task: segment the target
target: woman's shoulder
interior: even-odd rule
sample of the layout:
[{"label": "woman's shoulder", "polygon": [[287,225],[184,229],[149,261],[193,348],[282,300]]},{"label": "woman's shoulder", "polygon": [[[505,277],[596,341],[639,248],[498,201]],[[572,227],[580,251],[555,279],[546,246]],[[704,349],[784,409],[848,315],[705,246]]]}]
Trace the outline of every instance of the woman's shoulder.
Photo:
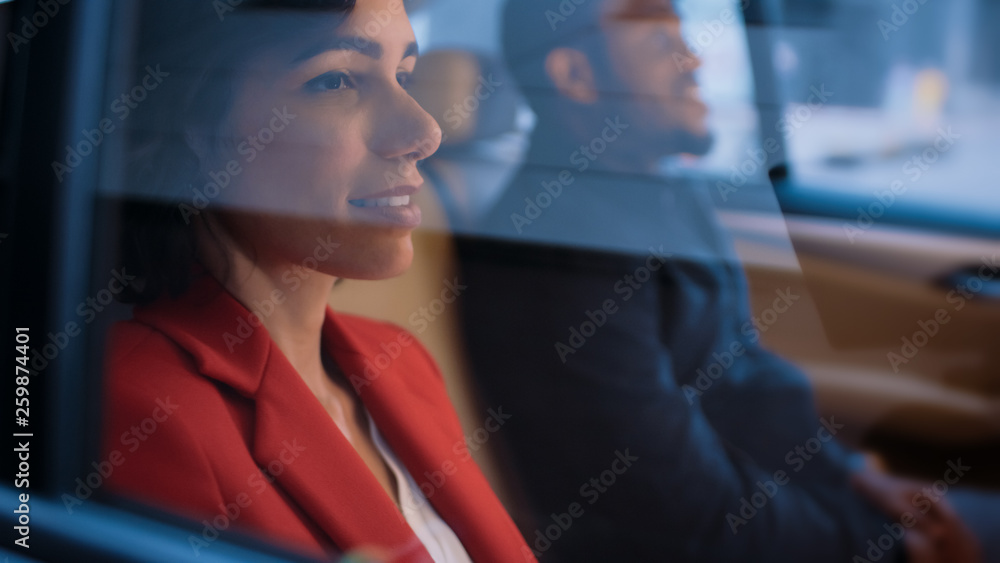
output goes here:
[{"label": "woman's shoulder", "polygon": [[[209,460],[233,451],[234,444],[244,443],[249,439],[253,422],[252,413],[245,398],[205,375],[195,356],[167,333],[155,327],[134,319],[114,324],[108,336],[105,355],[103,390],[104,402],[103,440],[105,451],[120,450],[129,460],[130,469],[117,469],[114,483],[123,490],[158,496],[161,491],[149,491],[150,483],[164,483],[163,473],[174,471],[204,478],[206,494],[215,494],[212,465]],[[149,479],[154,473],[163,477],[160,481]]]},{"label": "woman's shoulder", "polygon": [[[211,381],[200,374],[194,359],[186,350],[157,329],[134,320],[116,323],[109,333],[105,350],[104,373],[105,395],[111,410],[121,410],[127,407],[163,401],[168,397],[175,401],[181,400],[188,404],[206,406],[221,399],[217,388]],[[202,409],[189,409],[195,413]]]},{"label": "woman's shoulder", "polygon": [[192,357],[164,333],[137,320],[117,322],[110,331],[106,347],[103,390],[105,403],[102,437],[103,456],[116,466],[107,479],[110,490],[193,517],[211,513],[223,499],[215,467],[219,453],[232,451],[232,444],[244,440],[251,421],[234,412],[221,389],[200,374]]}]

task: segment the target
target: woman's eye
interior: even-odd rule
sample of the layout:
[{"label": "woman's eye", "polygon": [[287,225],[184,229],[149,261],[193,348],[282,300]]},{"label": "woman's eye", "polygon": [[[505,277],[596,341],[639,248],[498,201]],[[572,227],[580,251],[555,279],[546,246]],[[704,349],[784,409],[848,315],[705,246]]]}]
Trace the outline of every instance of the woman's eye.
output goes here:
[{"label": "woman's eye", "polygon": [[352,86],[353,84],[349,75],[342,72],[328,72],[310,81],[306,84],[306,88],[314,92],[335,91],[342,90]]},{"label": "woman's eye", "polygon": [[397,74],[397,81],[403,89],[408,90],[413,84],[413,77],[412,73],[408,72],[402,72]]}]

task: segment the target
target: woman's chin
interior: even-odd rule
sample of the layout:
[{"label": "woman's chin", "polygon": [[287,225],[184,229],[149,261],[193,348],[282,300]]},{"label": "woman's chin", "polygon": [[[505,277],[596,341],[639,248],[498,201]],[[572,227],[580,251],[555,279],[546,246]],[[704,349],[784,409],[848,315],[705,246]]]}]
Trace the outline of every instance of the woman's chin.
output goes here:
[{"label": "woman's chin", "polygon": [[395,278],[403,275],[409,270],[412,264],[412,255],[411,259],[406,261],[405,264],[400,264],[393,267],[382,270],[377,277],[371,278],[374,280],[383,280]]},{"label": "woman's chin", "polygon": [[411,244],[407,244],[403,247],[391,252],[379,251],[368,253],[361,263],[337,276],[342,278],[372,281],[391,279],[402,275],[410,269],[413,261],[413,250]]}]

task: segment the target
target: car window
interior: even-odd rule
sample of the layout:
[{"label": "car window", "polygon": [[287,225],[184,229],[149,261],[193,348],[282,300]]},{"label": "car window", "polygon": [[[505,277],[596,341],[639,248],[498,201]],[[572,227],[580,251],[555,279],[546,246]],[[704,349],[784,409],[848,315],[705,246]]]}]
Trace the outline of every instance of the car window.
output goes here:
[{"label": "car window", "polygon": [[991,188],[989,156],[997,151],[996,125],[1000,117],[1000,83],[993,35],[987,28],[998,16],[995,2],[971,1],[940,3],[877,3],[837,0],[815,4],[788,2],[794,18],[777,29],[771,51],[783,99],[783,112],[792,118],[787,132],[788,162],[796,195],[819,202],[835,196],[846,204],[836,209],[854,230],[862,230],[872,221],[891,220],[956,228],[987,228],[1000,206],[1000,194]]}]

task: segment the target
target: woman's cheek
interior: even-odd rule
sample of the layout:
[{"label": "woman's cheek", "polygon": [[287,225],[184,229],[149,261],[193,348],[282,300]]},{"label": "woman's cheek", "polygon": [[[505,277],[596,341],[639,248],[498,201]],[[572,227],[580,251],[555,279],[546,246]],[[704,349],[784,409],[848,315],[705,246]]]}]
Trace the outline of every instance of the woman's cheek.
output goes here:
[{"label": "woman's cheek", "polygon": [[[333,218],[343,214],[348,196],[378,191],[378,173],[366,174],[362,172],[368,151],[357,124],[337,124],[318,116],[289,112],[294,118],[283,130],[251,136],[236,145],[235,157],[209,174],[219,189],[210,185],[206,199],[228,207],[260,212],[268,212],[320,218]],[[275,124],[281,123],[275,116]]]},{"label": "woman's cheek", "polygon": [[313,173],[319,184],[323,186],[329,195],[335,199],[346,201],[359,195],[374,193],[380,190],[381,173],[371,163],[368,152],[363,146],[359,147],[357,142],[346,141],[321,147],[312,160],[313,166]]}]

